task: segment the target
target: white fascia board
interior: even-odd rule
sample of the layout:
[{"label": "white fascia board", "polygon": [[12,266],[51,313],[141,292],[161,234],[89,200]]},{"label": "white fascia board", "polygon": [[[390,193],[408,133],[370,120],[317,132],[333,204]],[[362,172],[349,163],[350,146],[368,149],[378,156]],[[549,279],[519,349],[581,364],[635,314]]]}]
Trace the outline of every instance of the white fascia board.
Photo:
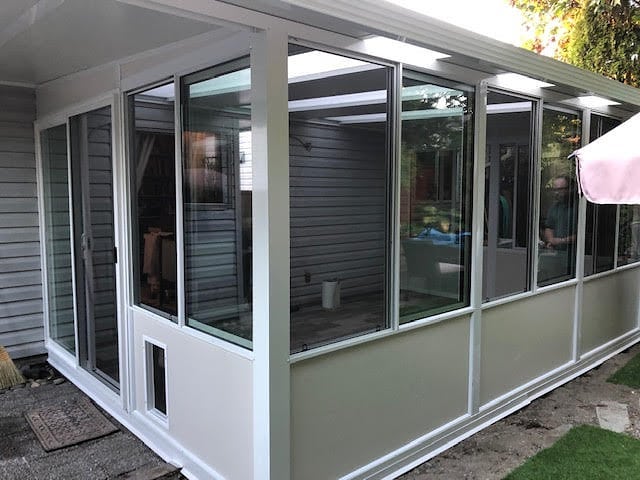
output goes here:
[{"label": "white fascia board", "polygon": [[605,94],[610,98],[640,106],[640,90],[591,72],[564,63],[460,28],[416,12],[410,11],[394,4],[378,0],[362,0],[355,2],[348,0],[280,0],[284,3],[291,4],[330,16],[340,18],[347,18],[353,22],[368,28],[373,32],[399,38],[410,39],[420,45],[440,51],[473,59],[475,64],[479,61],[494,67],[546,80],[557,85],[565,85],[596,94]]}]

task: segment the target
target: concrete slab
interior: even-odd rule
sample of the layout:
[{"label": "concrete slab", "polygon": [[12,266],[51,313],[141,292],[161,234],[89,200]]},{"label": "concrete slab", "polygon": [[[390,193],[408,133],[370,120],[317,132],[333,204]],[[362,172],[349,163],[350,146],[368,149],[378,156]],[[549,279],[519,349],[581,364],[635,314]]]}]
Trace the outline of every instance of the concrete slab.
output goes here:
[{"label": "concrete slab", "polygon": [[613,401],[605,401],[595,407],[600,427],[606,429],[619,433],[623,432],[630,427],[630,422],[627,405]]}]

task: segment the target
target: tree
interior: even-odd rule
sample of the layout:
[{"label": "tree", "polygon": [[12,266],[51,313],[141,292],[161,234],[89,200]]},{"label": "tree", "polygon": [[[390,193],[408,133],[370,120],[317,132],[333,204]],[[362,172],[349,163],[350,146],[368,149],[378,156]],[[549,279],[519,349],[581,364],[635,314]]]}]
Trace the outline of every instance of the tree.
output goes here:
[{"label": "tree", "polygon": [[640,88],[640,62],[638,56],[640,48],[640,3],[636,0],[509,0],[510,4],[522,11],[530,36],[523,46],[539,53],[551,53],[555,58]]},{"label": "tree", "polygon": [[521,11],[525,20],[525,25],[528,35],[522,46],[537,53],[543,53],[555,56],[556,52],[564,49],[570,32],[575,22],[575,17],[580,5],[580,0],[509,0],[510,4]]}]

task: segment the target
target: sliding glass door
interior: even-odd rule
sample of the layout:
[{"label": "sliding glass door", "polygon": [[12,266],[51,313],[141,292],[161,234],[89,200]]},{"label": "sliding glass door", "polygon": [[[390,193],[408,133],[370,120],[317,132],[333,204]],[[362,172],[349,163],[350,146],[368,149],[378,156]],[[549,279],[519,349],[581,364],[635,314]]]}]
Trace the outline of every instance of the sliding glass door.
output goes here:
[{"label": "sliding glass door", "polygon": [[87,113],[71,117],[68,125],[62,125],[42,131],[40,135],[42,158],[45,240],[47,272],[49,332],[51,339],[71,353],[77,355],[82,366],[113,387],[119,388],[119,364],[115,262],[116,261],[113,195],[112,139],[111,107],[107,106]]},{"label": "sliding glass door", "polygon": [[119,380],[118,330],[117,325],[115,266],[116,262],[113,203],[113,188],[111,128],[111,106],[99,109],[70,118],[71,159],[73,211],[73,239],[75,247],[76,295],[77,301],[80,362],[83,366],[105,378],[108,382],[117,385]]}]

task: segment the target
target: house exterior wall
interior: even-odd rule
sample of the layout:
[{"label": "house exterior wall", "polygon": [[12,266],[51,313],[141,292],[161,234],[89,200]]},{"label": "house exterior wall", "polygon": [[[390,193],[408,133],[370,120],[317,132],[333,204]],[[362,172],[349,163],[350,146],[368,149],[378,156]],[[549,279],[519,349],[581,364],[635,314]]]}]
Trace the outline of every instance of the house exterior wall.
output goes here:
[{"label": "house exterior wall", "polygon": [[[380,199],[384,198],[386,185],[385,138],[357,128],[325,126],[296,121],[290,123],[289,165],[290,169],[291,263],[291,303],[295,305],[317,302],[322,282],[330,278],[341,278],[343,296],[382,291],[384,282],[384,269],[380,261],[385,252],[385,208]],[[300,142],[311,144],[308,152]],[[307,283],[305,273],[309,274]]]},{"label": "house exterior wall", "polygon": [[0,85],[0,344],[5,347],[13,358],[29,356],[44,353],[44,338],[42,292],[36,175],[35,149],[33,123],[36,117],[34,89]]}]

